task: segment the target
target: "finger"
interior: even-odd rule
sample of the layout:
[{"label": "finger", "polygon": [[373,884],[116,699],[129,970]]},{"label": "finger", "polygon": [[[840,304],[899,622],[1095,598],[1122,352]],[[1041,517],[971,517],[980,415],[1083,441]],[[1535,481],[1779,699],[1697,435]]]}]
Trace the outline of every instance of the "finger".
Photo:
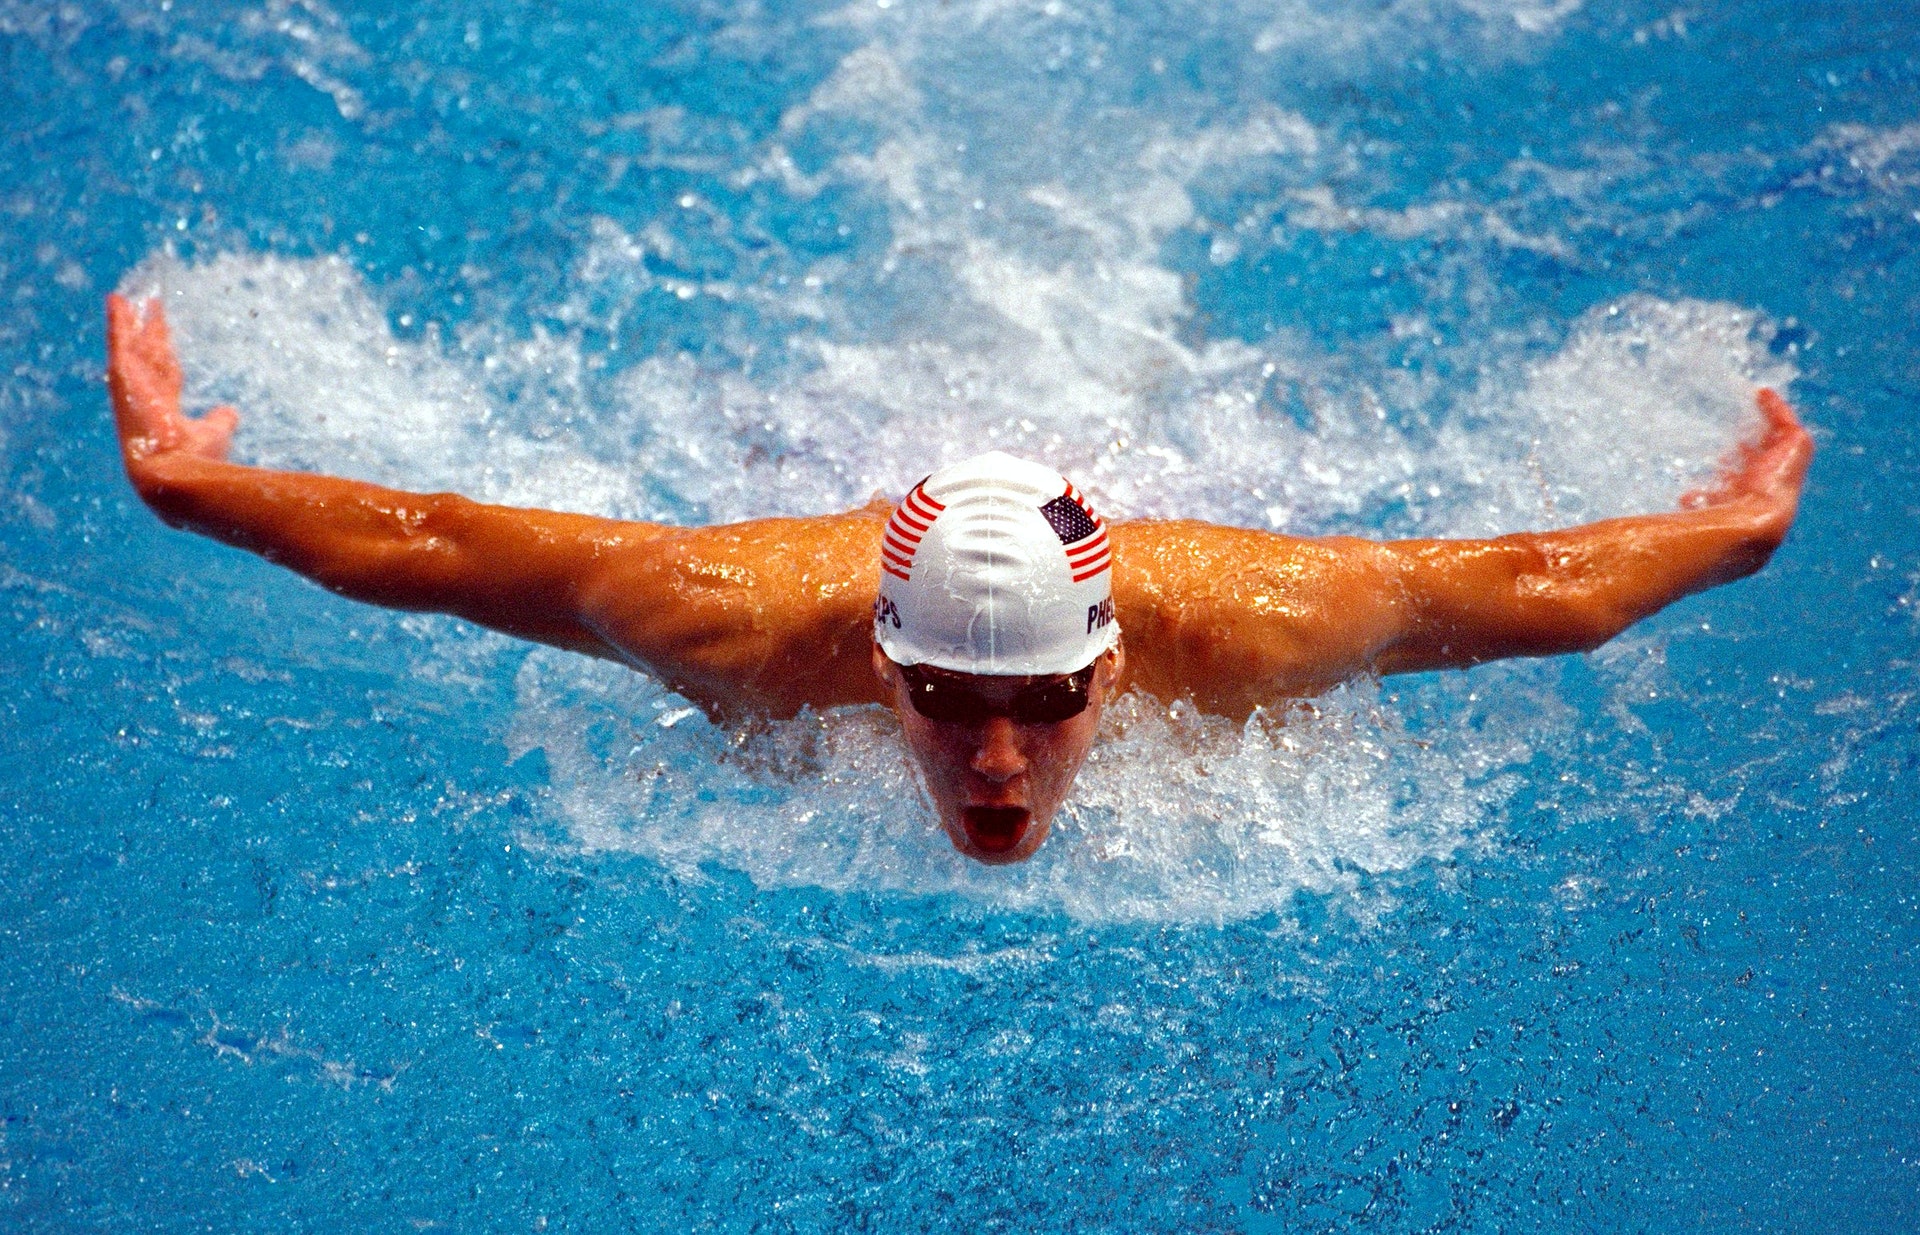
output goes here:
[{"label": "finger", "polygon": [[[115,294],[108,297],[109,340],[111,357],[123,370],[139,367],[151,367],[156,361],[151,314],[143,318],[139,306],[124,297]],[[159,341],[163,349],[167,343],[163,335]]]},{"label": "finger", "polygon": [[1767,421],[1769,428],[1775,430],[1799,427],[1799,422],[1791,407],[1778,392],[1769,387],[1763,387],[1758,390],[1756,398],[1759,409]]},{"label": "finger", "polygon": [[138,354],[138,323],[134,306],[123,296],[111,294],[107,297],[108,337],[108,377],[114,412],[121,436],[144,435],[146,428],[146,399],[141,397],[144,377]]},{"label": "finger", "polygon": [[194,421],[185,422],[190,452],[200,457],[216,461],[226,459],[232,436],[239,424],[239,416],[234,407],[223,405],[212,409],[206,416]]},{"label": "finger", "polygon": [[236,409],[227,404],[216,407],[194,423],[201,439],[206,442],[217,444],[220,456],[224,457],[227,446],[240,423],[240,416]]},{"label": "finger", "polygon": [[163,350],[171,358],[173,353],[170,328],[163,305],[157,298],[148,302],[148,310],[145,322],[149,338],[156,347]]},{"label": "finger", "polygon": [[1764,387],[1756,394],[1756,402],[1766,421],[1766,426],[1758,440],[1743,445],[1738,470],[1731,478],[1730,488],[1735,492],[1749,494],[1789,508],[1796,501],[1811,459],[1812,439],[1787,402],[1775,391]]},{"label": "finger", "polygon": [[1684,509],[1696,509],[1729,501],[1743,495],[1779,498],[1781,488],[1797,493],[1812,454],[1812,441],[1787,401],[1771,388],[1763,387],[1756,392],[1756,404],[1766,424],[1756,437],[1737,443],[1720,461],[1715,479],[1711,483],[1683,494],[1678,503]]},{"label": "finger", "polygon": [[144,302],[144,314],[141,325],[141,337],[142,349],[149,362],[176,388],[182,380],[176,354],[171,341],[170,330],[163,304],[157,297]]},{"label": "finger", "polygon": [[172,351],[163,312],[155,301],[145,301],[146,316],[141,315],[142,306],[117,295],[109,299],[110,387],[123,447],[135,456],[173,448],[181,439],[183,425],[178,408],[183,377]]},{"label": "finger", "polygon": [[117,294],[109,294],[106,300],[108,367],[109,380],[117,386],[120,374],[119,369],[125,358],[127,337],[130,327],[131,307],[125,299]]},{"label": "finger", "polygon": [[1769,431],[1761,446],[1762,451],[1785,460],[1798,460],[1802,468],[1812,452],[1812,439],[1790,404],[1771,388],[1760,388],[1755,399],[1768,422]]},{"label": "finger", "polygon": [[1797,422],[1781,431],[1780,440],[1768,454],[1766,468],[1770,485],[1787,487],[1797,492],[1809,468],[1814,449],[1812,437]]},{"label": "finger", "polygon": [[133,316],[132,306],[126,298],[116,293],[110,293],[106,299],[109,345],[110,349],[122,342],[129,331]]}]

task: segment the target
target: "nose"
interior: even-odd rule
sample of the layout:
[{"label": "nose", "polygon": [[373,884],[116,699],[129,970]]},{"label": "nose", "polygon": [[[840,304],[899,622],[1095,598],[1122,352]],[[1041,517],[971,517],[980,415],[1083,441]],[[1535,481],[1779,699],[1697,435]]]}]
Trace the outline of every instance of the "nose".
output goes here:
[{"label": "nose", "polygon": [[1013,722],[1009,717],[997,716],[988,719],[982,731],[980,744],[971,762],[972,770],[994,783],[1005,783],[1027,771],[1028,763],[1016,740],[1016,730]]}]

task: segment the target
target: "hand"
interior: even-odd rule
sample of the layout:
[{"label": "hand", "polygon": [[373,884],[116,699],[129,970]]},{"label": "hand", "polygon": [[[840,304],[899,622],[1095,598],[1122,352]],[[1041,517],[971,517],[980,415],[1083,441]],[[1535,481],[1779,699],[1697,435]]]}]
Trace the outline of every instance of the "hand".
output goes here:
[{"label": "hand", "polygon": [[1697,509],[1751,501],[1780,523],[1782,532],[1793,517],[1813,450],[1812,439],[1787,402],[1774,389],[1760,388],[1756,400],[1766,424],[1757,440],[1742,443],[1725,459],[1713,486],[1687,493],[1679,500],[1682,508]]},{"label": "hand", "polygon": [[216,407],[200,420],[187,419],[180,410],[181,372],[172,347],[164,312],[158,300],[147,301],[143,314],[124,297],[114,294],[108,296],[108,378],[123,458],[130,474],[138,473],[144,461],[176,452],[212,461],[223,461],[240,418],[231,406]]}]

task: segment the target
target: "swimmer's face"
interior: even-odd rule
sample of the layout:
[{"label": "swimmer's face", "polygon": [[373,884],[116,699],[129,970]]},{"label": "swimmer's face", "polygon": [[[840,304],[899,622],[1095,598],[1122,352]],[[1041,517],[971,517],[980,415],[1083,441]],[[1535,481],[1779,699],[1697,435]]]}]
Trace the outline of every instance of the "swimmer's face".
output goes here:
[{"label": "swimmer's face", "polygon": [[[1096,660],[1084,712],[1055,723],[1024,723],[1002,713],[974,723],[928,719],[910,703],[906,676],[875,644],[873,666],[889,697],[949,838],[960,853],[989,864],[1005,864],[1029,859],[1046,839],[1052,817],[1065,800],[1097,732],[1101,712],[1123,669],[1123,652],[1117,647]],[[1056,679],[951,674],[951,678],[1003,713],[1018,693]]]}]

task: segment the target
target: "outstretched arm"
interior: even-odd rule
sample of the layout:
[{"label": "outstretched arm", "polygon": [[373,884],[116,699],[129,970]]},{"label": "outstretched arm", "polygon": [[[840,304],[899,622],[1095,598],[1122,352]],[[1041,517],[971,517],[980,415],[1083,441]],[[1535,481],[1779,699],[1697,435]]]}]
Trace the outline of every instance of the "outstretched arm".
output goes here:
[{"label": "outstretched arm", "polygon": [[1508,656],[1537,656],[1589,650],[1684,596],[1751,575],[1766,563],[1784,538],[1794,518],[1813,448],[1811,438],[1781,396],[1764,388],[1756,398],[1766,424],[1759,439],[1736,449],[1713,487],[1683,496],[1680,510],[1663,514],[1613,519],[1560,531],[1512,535],[1484,541],[1415,540],[1388,544],[1407,595],[1406,627],[1374,660],[1378,672],[1391,673],[1466,666]]},{"label": "outstretched arm", "polygon": [[[452,494],[416,494],[334,477],[245,467],[225,458],[239,416],[224,406],[195,421],[180,412],[181,375],[158,303],[141,312],[117,294],[108,300],[109,383],[127,473],[137,492],[165,521],[262,555],[350,598],[395,608],[449,613],[505,633],[635,665],[656,673],[714,714],[754,710],[786,712],[873,696],[867,659],[868,595],[857,597],[858,563],[876,555],[879,530],[870,511],[813,520],[768,520],[717,528],[689,529],[483,504]],[[811,638],[811,652],[794,643]]]},{"label": "outstretched arm", "polygon": [[226,461],[228,447],[239,418],[233,408],[220,406],[198,421],[185,418],[180,407],[182,380],[163,312],[156,301],[144,313],[116,294],[108,299],[109,382],[126,471],[136,491],[166,522],[262,555],[348,597],[394,608],[447,612],[514,635],[601,656],[617,655],[602,636],[580,621],[579,591],[595,559],[660,535],[666,529],[582,516],[488,506],[451,494],[416,494],[340,478],[242,466]]},{"label": "outstretched arm", "polygon": [[1683,596],[1751,574],[1765,564],[1791,524],[1812,450],[1812,441],[1782,398],[1762,389],[1763,434],[1730,457],[1715,487],[1686,496],[1675,512],[1611,520],[1559,531],[1476,540],[1415,540],[1381,543],[1348,538],[1300,539],[1196,523],[1133,523],[1114,528],[1116,603],[1136,683],[1164,697],[1190,696],[1204,709],[1239,716],[1286,698],[1315,694],[1361,672],[1398,673],[1474,665],[1491,659],[1589,650]]}]

